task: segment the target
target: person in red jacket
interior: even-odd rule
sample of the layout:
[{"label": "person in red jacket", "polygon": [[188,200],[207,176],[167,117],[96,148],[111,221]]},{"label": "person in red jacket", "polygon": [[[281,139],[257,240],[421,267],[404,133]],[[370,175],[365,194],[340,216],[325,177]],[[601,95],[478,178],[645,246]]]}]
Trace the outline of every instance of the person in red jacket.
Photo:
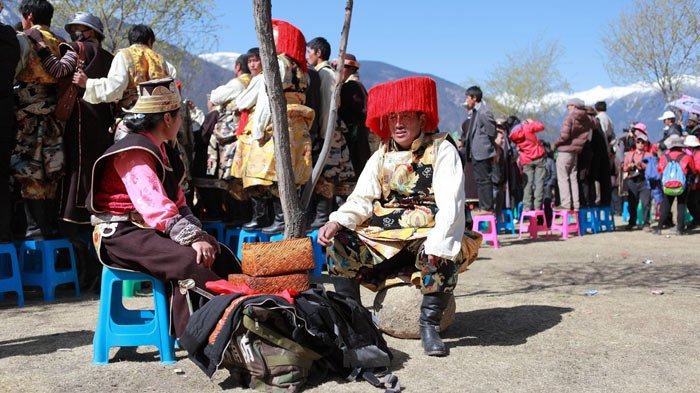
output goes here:
[{"label": "person in red jacket", "polygon": [[[542,123],[528,118],[525,122],[515,125],[511,131],[510,138],[517,146],[519,153],[520,163],[523,169],[525,176],[525,180],[523,202],[523,210],[541,209],[544,195],[544,182],[546,175],[546,162],[545,151],[536,133],[543,131],[545,127]],[[534,184],[534,208],[533,205],[533,182]]]},{"label": "person in red jacket", "polygon": [[[700,226],[700,180],[697,175],[694,182],[688,185],[689,191],[687,203],[688,209],[693,218],[692,222],[688,225],[688,229],[692,229]],[[693,158],[693,162],[698,173],[700,176],[700,142],[697,136],[693,135],[689,135],[684,139],[684,144],[687,148],[688,152]]]},{"label": "person in red jacket", "polygon": [[[664,145],[668,148],[667,152],[661,155],[657,167],[658,172],[663,176],[663,172],[670,160],[678,161],[686,177],[686,183],[684,192],[678,196],[677,205],[677,210],[676,227],[671,234],[680,235],[684,235],[684,218],[689,188],[688,176],[698,173],[692,157],[684,152],[683,138],[676,135],[672,135],[664,141]],[[653,234],[661,235],[661,223],[666,222],[670,215],[670,209],[676,196],[671,196],[664,193],[664,198],[661,205],[661,215],[659,220],[659,224]]]}]

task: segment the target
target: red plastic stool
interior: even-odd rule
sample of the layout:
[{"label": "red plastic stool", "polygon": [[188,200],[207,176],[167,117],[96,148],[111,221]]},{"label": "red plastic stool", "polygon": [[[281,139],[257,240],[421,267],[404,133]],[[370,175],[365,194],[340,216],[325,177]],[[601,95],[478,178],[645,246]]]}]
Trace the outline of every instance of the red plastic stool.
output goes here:
[{"label": "red plastic stool", "polygon": [[[522,239],[523,232],[528,232],[532,238],[538,238],[538,232],[542,231],[547,232],[548,228],[546,222],[546,218],[545,214],[543,210],[532,210],[523,212],[520,218],[519,233],[519,239]],[[541,220],[542,224],[537,223]],[[527,218],[527,222],[525,221]]]}]

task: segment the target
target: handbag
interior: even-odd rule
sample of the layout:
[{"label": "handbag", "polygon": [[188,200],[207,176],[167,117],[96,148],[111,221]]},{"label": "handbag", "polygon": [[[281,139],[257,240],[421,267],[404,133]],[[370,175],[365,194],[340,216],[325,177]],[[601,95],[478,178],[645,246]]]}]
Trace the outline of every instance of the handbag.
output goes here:
[{"label": "handbag", "polygon": [[[78,97],[78,86],[71,82],[69,86],[59,99],[56,105],[54,113],[54,118],[59,121],[67,121],[71,116],[73,109]],[[85,61],[84,46],[83,42],[77,41],[78,47],[78,57],[77,70],[82,70]]]}]

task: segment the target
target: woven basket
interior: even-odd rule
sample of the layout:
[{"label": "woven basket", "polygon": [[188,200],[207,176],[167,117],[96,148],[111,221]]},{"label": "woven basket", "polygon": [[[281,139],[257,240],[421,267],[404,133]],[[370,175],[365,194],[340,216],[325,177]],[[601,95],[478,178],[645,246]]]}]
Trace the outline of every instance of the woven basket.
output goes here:
[{"label": "woven basket", "polygon": [[256,277],[243,274],[231,274],[227,277],[230,284],[237,285],[247,284],[252,289],[259,293],[271,294],[283,291],[287,289],[293,289],[300,292],[310,289],[308,273],[304,272],[300,273],[295,273],[276,276],[260,277]]},{"label": "woven basket", "polygon": [[242,247],[242,272],[248,275],[257,277],[272,276],[277,276],[289,273],[297,273],[313,269],[315,266],[312,243],[310,238],[305,237],[273,242],[266,242],[244,243]]}]

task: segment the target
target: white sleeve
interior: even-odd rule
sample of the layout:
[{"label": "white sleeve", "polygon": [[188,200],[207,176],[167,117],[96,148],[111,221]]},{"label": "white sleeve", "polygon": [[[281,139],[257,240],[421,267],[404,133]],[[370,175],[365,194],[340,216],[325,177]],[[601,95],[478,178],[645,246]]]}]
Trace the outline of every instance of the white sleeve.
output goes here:
[{"label": "white sleeve", "polygon": [[229,101],[234,99],[245,90],[245,86],[243,84],[238,78],[235,78],[230,81],[224,85],[220,86],[210,92],[210,102],[214,105],[222,105]]},{"label": "white sleeve", "polygon": [[236,109],[250,109],[256,105],[258,97],[258,94],[261,89],[264,90],[264,79],[262,74],[260,74],[254,77],[253,77],[248,86],[236,99]]},{"label": "white sleeve", "polygon": [[114,57],[110,69],[106,78],[87,79],[86,88],[83,98],[86,102],[93,104],[116,102],[120,100],[123,96],[124,92],[128,86],[130,77],[127,62],[121,50]]},{"label": "white sleeve", "polygon": [[171,62],[165,61],[168,74],[171,78],[176,79],[177,79],[177,72],[176,68],[170,63]]},{"label": "white sleeve", "polygon": [[319,124],[321,137],[325,136],[325,135],[330,114],[330,106],[335,86],[335,73],[326,68],[324,68],[319,71],[320,82],[320,103]]},{"label": "white sleeve", "polygon": [[381,187],[379,179],[380,173],[380,165],[382,160],[383,152],[381,149],[375,152],[367,162],[363,170],[358,179],[357,184],[353,191],[345,203],[329,216],[329,221],[336,222],[351,230],[355,230],[356,226],[363,223],[372,215],[373,209],[373,202],[381,198]]},{"label": "white sleeve", "polygon": [[461,250],[461,242],[465,228],[465,200],[463,170],[457,149],[449,142],[445,140],[439,147],[433,170],[433,191],[438,210],[435,219],[435,226],[430,232],[424,244],[426,254],[453,260]]}]

